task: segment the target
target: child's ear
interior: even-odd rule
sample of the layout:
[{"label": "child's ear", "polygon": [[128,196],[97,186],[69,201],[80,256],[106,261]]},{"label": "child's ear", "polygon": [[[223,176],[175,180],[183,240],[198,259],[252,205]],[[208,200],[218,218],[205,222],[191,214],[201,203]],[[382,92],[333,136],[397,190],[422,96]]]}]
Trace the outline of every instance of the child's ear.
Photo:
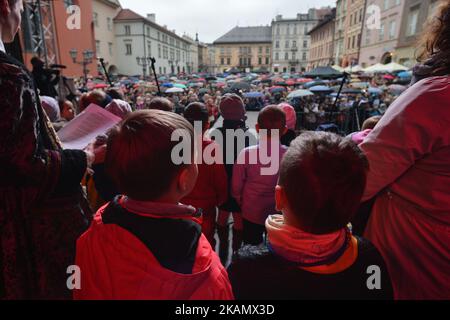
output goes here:
[{"label": "child's ear", "polygon": [[275,188],[275,193],[276,209],[277,211],[282,212],[285,206],[285,197],[284,190],[281,186],[277,185]]},{"label": "child's ear", "polygon": [[284,136],[287,132],[288,130],[287,126],[286,126],[281,130],[280,135],[280,137]]},{"label": "child's ear", "polygon": [[198,175],[198,168],[196,164],[192,164],[182,169],[178,177],[178,189],[180,193],[183,197],[189,194],[193,189],[196,183]]}]

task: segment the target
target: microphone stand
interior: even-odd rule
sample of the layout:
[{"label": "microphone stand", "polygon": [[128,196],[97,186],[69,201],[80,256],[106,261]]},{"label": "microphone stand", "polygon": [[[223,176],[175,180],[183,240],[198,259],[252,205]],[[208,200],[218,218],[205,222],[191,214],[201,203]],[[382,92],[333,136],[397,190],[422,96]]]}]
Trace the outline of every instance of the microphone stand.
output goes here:
[{"label": "microphone stand", "polygon": [[105,74],[108,82],[111,88],[112,86],[113,88],[113,84],[106,69],[106,67],[104,63],[104,59],[103,58],[99,58],[99,60],[101,64]]},{"label": "microphone stand", "polygon": [[148,60],[149,60],[151,64],[151,68],[153,72],[155,79],[156,84],[158,89],[158,96],[162,96],[162,94],[158,80],[155,67],[156,59],[153,57],[149,57]]}]

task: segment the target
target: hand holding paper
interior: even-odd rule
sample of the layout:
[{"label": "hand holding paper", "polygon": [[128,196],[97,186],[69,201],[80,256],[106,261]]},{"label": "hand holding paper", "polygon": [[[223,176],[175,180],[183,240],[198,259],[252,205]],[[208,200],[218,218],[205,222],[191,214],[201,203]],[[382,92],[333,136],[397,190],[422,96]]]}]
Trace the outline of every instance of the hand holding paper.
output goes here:
[{"label": "hand holding paper", "polygon": [[85,110],[58,132],[58,136],[63,144],[64,149],[70,149],[83,150],[98,136],[106,134],[108,130],[121,121],[122,119],[118,117],[106,110],[94,104],[90,104]]}]

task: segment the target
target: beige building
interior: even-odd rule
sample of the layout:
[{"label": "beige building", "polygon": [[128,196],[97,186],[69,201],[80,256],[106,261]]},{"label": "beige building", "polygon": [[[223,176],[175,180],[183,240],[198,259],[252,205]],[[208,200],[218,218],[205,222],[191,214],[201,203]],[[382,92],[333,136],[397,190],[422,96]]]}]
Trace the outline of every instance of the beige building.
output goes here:
[{"label": "beige building", "polygon": [[345,17],[343,33],[342,35],[344,39],[343,44],[342,59],[341,66],[345,67],[358,64],[360,51],[362,28],[365,15],[365,4],[366,0],[347,0],[347,5],[346,9],[342,8],[340,9],[345,11]]},{"label": "beige building", "polygon": [[417,53],[417,43],[418,37],[422,31],[425,24],[426,24],[427,20],[435,16],[437,10],[440,2],[439,0],[405,0],[402,16],[403,18],[401,24],[399,37],[397,46],[393,54],[393,60],[407,67],[411,67],[416,63]]},{"label": "beige building", "polygon": [[264,26],[262,27],[236,27],[226,34],[218,39],[214,42],[215,52],[215,63],[218,72],[224,72],[235,68],[241,72],[252,71],[270,71],[271,61],[272,31],[270,26]]},{"label": "beige building", "polygon": [[330,66],[334,64],[334,47],[335,27],[335,23],[336,11],[337,10],[333,9],[331,14],[326,16],[323,20],[318,23],[308,34],[311,38],[310,51],[308,63],[308,70],[312,69],[319,66]]},{"label": "beige building", "polygon": [[335,31],[334,42],[335,40],[334,47],[334,64],[340,66],[343,64],[343,59],[344,47],[345,37],[344,36],[346,24],[347,10],[347,2],[352,0],[337,0],[336,3]]},{"label": "beige building", "polygon": [[281,15],[277,15],[272,22],[272,58],[273,62],[272,69],[273,72],[297,72],[306,70],[309,57],[310,47],[310,37],[308,33],[323,17],[331,12],[330,6],[318,9],[309,9],[307,13],[302,14],[300,13],[294,18],[285,18]]},{"label": "beige building", "polygon": [[96,50],[97,56],[104,59],[108,72],[114,74],[118,72],[117,65],[116,42],[114,27],[114,19],[121,10],[121,6],[118,0],[92,0],[93,12],[93,21]]}]

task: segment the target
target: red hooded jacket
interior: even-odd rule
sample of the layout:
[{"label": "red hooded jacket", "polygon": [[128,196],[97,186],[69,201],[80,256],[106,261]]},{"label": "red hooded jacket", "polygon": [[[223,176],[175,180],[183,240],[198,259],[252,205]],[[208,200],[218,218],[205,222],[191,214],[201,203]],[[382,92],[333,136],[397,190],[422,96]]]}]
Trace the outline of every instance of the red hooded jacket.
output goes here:
[{"label": "red hooded jacket", "polygon": [[99,210],[89,230],[78,239],[77,244],[76,264],[81,268],[81,290],[74,290],[74,299],[79,300],[227,300],[233,299],[232,289],[225,269],[202,233],[199,238],[191,274],[183,274],[172,271],[162,266],[150,249],[137,236],[116,224],[109,224],[103,223],[103,215],[107,205]]}]

